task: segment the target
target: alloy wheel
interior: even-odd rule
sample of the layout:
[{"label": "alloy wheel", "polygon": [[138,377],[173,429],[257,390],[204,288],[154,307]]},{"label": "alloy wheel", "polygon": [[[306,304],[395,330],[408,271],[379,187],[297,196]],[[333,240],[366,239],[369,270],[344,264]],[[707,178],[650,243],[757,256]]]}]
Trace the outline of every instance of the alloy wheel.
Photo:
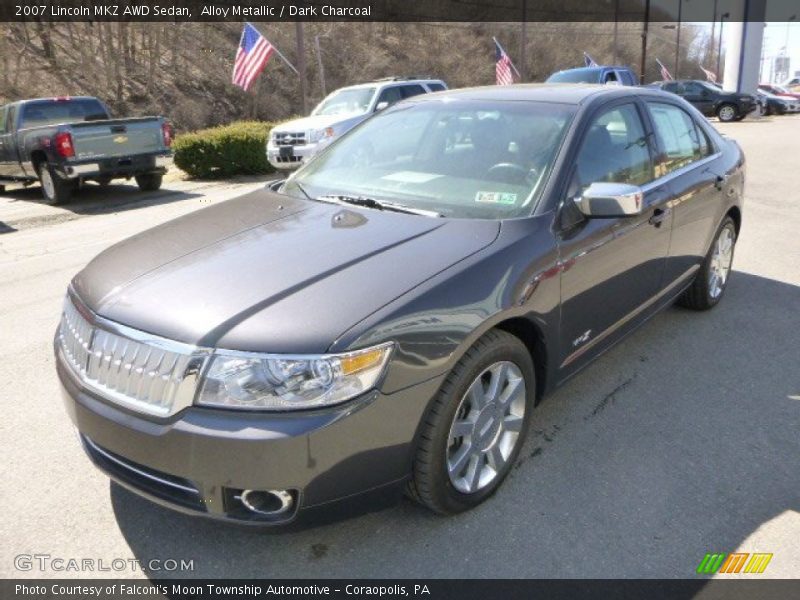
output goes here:
[{"label": "alloy wheel", "polygon": [[521,433],[526,409],[526,394],[525,381],[519,368],[513,362],[501,361],[491,365],[474,380],[461,400],[449,432],[447,454],[447,470],[452,485],[459,491],[466,494],[475,493],[489,486],[500,474],[514,451]]},{"label": "alloy wheel", "polygon": [[720,109],[719,116],[720,120],[725,121],[729,121],[734,119],[736,115],[735,109],[731,106],[725,106]]},{"label": "alloy wheel", "polygon": [[726,226],[721,231],[715,243],[711,258],[709,272],[709,283],[708,287],[711,298],[716,299],[721,295],[727,282],[730,271],[733,256],[734,236],[733,230],[730,226]]}]

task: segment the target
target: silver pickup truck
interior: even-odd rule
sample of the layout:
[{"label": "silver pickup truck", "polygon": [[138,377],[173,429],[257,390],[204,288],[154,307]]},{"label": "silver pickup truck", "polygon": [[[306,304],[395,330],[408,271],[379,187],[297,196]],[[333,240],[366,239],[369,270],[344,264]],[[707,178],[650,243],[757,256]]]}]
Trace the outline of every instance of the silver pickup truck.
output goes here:
[{"label": "silver pickup truck", "polygon": [[94,180],[104,185],[116,178],[135,179],[142,191],[158,190],[171,155],[172,129],[163,117],[112,119],[103,103],[92,97],[58,97],[19,101],[0,107],[0,193],[8,183],[32,184],[40,181],[45,201],[51,204],[64,203],[83,181]]}]

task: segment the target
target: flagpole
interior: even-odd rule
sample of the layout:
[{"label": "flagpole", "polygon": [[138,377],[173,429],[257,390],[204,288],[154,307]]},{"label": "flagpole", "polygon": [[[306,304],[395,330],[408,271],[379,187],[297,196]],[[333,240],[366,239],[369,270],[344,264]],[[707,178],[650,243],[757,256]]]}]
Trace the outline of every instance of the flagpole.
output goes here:
[{"label": "flagpole", "polygon": [[522,77],[520,73],[517,69],[507,52],[504,49],[501,44],[497,41],[496,37],[493,36],[493,40],[501,50],[508,58],[509,59],[509,63],[521,81]]},{"label": "flagpole", "polygon": [[[275,45],[269,42],[272,47],[280,58],[299,76],[299,73],[292,63],[287,60],[283,54],[279,51]],[[251,23],[247,22],[246,23],[258,31]],[[259,34],[261,33],[259,30]],[[264,37],[263,35],[262,33],[262,37]]]}]

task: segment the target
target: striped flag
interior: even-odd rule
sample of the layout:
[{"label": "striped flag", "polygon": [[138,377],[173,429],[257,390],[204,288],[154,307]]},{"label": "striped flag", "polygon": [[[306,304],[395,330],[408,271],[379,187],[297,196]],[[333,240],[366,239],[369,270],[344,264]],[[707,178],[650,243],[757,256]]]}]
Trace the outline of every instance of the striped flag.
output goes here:
[{"label": "striped flag", "polygon": [[713,83],[716,83],[717,79],[716,74],[713,72],[704,68],[699,62],[698,65],[701,70],[705,75],[707,80]]},{"label": "striped flag", "polygon": [[596,62],[588,53],[584,52],[583,55],[584,57],[585,67],[595,67],[600,66]]},{"label": "striped flag", "polygon": [[656,61],[660,68],[660,72],[662,80],[669,81],[674,79],[671,74],[668,70],[663,64],[660,60],[656,59]]},{"label": "striped flag", "polygon": [[514,79],[512,71],[512,64],[510,59],[506,53],[495,39],[496,51],[496,85],[509,85],[514,83]]},{"label": "striped flag", "polygon": [[244,27],[235,59],[232,78],[232,83],[247,91],[257,77],[263,70],[275,49],[252,25],[246,23]]}]

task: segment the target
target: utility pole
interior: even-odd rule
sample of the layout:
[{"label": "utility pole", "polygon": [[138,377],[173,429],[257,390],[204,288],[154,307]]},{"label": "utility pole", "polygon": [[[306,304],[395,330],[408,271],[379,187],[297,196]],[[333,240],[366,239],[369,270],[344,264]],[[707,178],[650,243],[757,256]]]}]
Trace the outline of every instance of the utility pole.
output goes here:
[{"label": "utility pole", "polygon": [[[715,38],[715,33],[717,18],[718,0],[714,0],[713,8],[712,23],[711,35],[710,42],[710,57],[713,61],[713,53]],[[708,59],[709,55],[705,58]]]},{"label": "utility pole", "polygon": [[680,44],[681,30],[682,12],[682,8],[683,0],[678,0],[678,12],[677,33],[675,57],[674,77],[676,80],[680,78],[679,71]]},{"label": "utility pole", "polygon": [[321,88],[323,97],[327,96],[325,78],[324,68],[322,60],[319,39],[319,35],[315,35],[315,44],[316,54],[320,79]]},{"label": "utility pole", "polygon": [[297,21],[296,26],[297,65],[299,72],[299,76],[301,85],[302,105],[303,115],[306,115],[308,111],[307,86],[306,69],[306,63],[304,43],[304,33],[303,22]]},{"label": "utility pole", "polygon": [[520,79],[522,80],[527,77],[526,51],[527,47],[527,0],[522,0],[522,12],[520,52],[520,69],[521,75]]},{"label": "utility pole", "polygon": [[645,81],[646,61],[647,40],[650,11],[650,0],[646,0],[645,5],[645,11],[642,38],[641,60],[640,67],[640,84],[644,85]]},{"label": "utility pole", "polygon": [[614,9],[614,19],[613,42],[613,63],[611,64],[618,65],[618,20],[619,4],[619,0],[615,0]]}]

